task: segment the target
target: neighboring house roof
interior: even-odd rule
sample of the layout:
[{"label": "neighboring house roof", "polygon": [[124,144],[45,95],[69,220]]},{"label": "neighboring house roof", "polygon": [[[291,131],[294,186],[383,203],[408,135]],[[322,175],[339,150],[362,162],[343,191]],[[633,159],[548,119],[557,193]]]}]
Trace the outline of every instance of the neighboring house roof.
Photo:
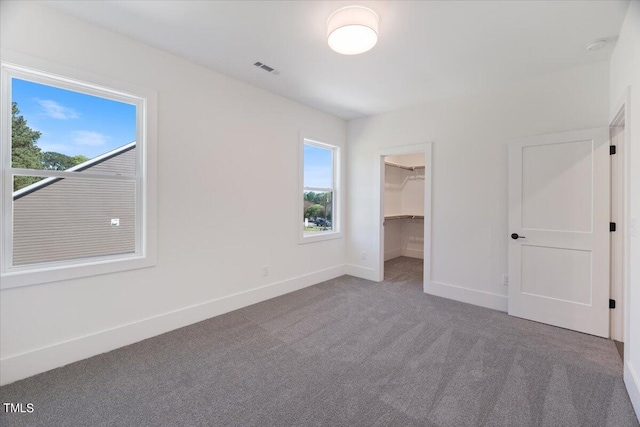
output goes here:
[{"label": "neighboring house roof", "polygon": [[[67,169],[66,171],[71,172],[75,171],[80,172],[90,168],[108,160],[131,150],[135,148],[136,142],[134,141],[123,146],[117,148],[111,151]],[[14,192],[13,193],[13,199],[14,201],[31,193],[54,183],[65,178],[51,177],[37,182]]]}]

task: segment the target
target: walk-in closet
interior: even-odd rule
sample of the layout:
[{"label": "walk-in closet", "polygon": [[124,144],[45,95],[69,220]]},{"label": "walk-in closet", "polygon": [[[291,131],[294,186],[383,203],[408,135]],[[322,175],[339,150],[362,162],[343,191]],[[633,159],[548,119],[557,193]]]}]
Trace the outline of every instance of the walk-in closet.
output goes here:
[{"label": "walk-in closet", "polygon": [[384,260],[387,261],[401,256],[424,259],[424,253],[425,158],[423,153],[401,155],[385,157],[384,229]]}]

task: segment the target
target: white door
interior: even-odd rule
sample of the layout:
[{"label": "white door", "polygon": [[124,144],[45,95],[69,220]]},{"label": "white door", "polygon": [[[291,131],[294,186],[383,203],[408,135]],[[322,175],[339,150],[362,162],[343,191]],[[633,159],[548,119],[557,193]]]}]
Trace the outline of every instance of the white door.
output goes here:
[{"label": "white door", "polygon": [[586,130],[522,138],[512,142],[509,148],[509,294],[508,311],[511,315],[603,337],[609,337],[609,235],[610,189],[609,134],[606,128]]}]

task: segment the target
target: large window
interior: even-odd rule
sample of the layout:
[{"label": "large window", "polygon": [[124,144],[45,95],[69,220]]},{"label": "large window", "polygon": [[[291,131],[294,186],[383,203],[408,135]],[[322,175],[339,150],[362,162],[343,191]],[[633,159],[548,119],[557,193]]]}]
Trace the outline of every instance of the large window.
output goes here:
[{"label": "large window", "polygon": [[338,147],[324,143],[303,138],[302,143],[302,226],[302,243],[317,240],[323,240],[334,237],[339,237],[338,199]]},{"label": "large window", "polygon": [[146,97],[73,79],[2,63],[2,269],[3,287],[17,286],[146,266],[151,261],[149,242],[148,172],[149,168],[148,101]]}]

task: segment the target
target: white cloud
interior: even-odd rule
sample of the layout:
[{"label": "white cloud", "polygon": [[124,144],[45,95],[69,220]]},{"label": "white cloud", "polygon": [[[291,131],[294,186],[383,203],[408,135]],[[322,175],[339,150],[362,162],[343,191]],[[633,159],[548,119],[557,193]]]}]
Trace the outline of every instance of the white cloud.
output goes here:
[{"label": "white cloud", "polygon": [[74,137],[73,141],[75,144],[95,147],[105,145],[108,139],[108,136],[97,132],[87,131],[73,131]]},{"label": "white cloud", "polygon": [[43,110],[44,114],[51,118],[62,120],[75,119],[79,117],[78,113],[74,110],[70,108],[62,106],[62,105],[52,100],[37,100],[38,103]]}]

